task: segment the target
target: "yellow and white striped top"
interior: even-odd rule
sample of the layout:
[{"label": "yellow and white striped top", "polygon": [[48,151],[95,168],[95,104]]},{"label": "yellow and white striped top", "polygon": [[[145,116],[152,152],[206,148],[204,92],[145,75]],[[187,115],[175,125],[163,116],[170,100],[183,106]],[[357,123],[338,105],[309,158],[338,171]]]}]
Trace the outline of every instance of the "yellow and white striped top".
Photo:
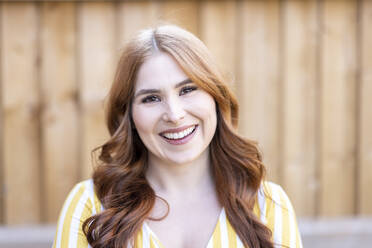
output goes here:
[{"label": "yellow and white striped top", "polygon": [[[86,180],[76,185],[69,194],[61,211],[54,241],[53,248],[72,248],[77,247],[81,248],[90,247],[82,230],[82,224],[87,218],[104,210],[94,191],[93,180]],[[302,248],[302,244],[297,225],[295,214],[292,206],[286,194],[280,186],[270,182],[265,182],[259,191],[254,208],[254,212],[266,226],[270,228],[273,234],[272,239],[276,247]],[[243,248],[242,242],[227,219],[224,209],[222,209],[213,233],[208,243],[206,248]],[[160,241],[145,222],[140,231],[135,238],[135,247],[144,248],[164,248]],[[262,191],[265,190],[265,195]]]}]

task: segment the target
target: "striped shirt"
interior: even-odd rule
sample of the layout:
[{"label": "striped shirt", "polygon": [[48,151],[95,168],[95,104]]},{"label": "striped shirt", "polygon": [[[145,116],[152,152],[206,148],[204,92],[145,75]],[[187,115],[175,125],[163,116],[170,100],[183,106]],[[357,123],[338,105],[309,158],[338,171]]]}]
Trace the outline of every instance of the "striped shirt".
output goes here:
[{"label": "striped shirt", "polygon": [[[270,182],[265,182],[258,192],[256,202],[253,209],[254,213],[272,232],[272,239],[275,247],[303,248],[297,225],[295,214],[292,206],[286,194],[280,186]],[[77,184],[71,191],[68,196],[61,211],[54,241],[53,248],[70,248],[77,247],[81,248],[90,247],[82,230],[82,224],[87,218],[104,210],[94,191],[93,181],[90,179]],[[222,209],[216,226],[206,248],[243,248],[243,244],[231,225],[228,220],[224,209]],[[145,222],[134,239],[135,247],[144,248],[164,248],[154,232],[150,228]]]}]

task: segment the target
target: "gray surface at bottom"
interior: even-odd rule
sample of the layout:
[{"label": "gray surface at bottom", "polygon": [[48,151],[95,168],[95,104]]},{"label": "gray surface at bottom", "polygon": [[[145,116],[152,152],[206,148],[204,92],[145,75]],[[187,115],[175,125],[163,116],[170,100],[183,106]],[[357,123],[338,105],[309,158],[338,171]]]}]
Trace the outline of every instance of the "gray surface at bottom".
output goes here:
[{"label": "gray surface at bottom", "polygon": [[15,244],[15,243],[10,244],[4,243],[0,243],[0,247],[3,248],[51,248],[52,246],[52,242],[45,242],[41,243],[19,243]]},{"label": "gray surface at bottom", "polygon": [[353,236],[326,236],[322,237],[316,236],[304,236],[303,239],[303,245],[304,247],[325,248],[371,248],[372,246],[372,236],[368,235],[355,235]]}]

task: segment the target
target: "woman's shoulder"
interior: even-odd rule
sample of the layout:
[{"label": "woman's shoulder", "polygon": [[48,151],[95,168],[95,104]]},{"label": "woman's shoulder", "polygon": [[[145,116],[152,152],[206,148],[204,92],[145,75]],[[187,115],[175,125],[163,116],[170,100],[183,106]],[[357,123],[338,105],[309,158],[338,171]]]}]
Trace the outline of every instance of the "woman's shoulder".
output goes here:
[{"label": "woman's shoulder", "polygon": [[272,218],[276,214],[288,214],[295,215],[292,205],[286,193],[280,185],[273,182],[267,181],[263,181],[257,193],[256,204],[255,202],[254,211],[256,215],[266,222],[268,218]]},{"label": "woman's shoulder", "polygon": [[260,187],[258,192],[258,196],[264,197],[268,198],[272,200],[278,199],[281,197],[287,196],[284,190],[279,184],[269,181],[263,181]]},{"label": "woman's shoulder", "polygon": [[261,221],[271,230],[274,243],[290,247],[302,248],[302,243],[297,224],[295,212],[287,195],[281,186],[275,183],[264,181],[261,185],[257,194],[257,199],[254,208],[254,212]]},{"label": "woman's shoulder", "polygon": [[279,199],[281,197],[287,196],[284,190],[279,184],[269,181],[263,181],[260,186],[260,187],[258,191],[258,198],[265,198],[271,200]]},{"label": "woman's shoulder", "polygon": [[92,191],[93,187],[94,187],[93,182],[94,181],[90,178],[91,179],[87,179],[79,182],[74,185],[72,191],[77,190],[84,190],[85,192]]},{"label": "woman's shoulder", "polygon": [[77,183],[70,191],[62,207],[58,221],[56,235],[54,241],[53,247],[88,247],[88,244],[82,229],[82,225],[86,219],[102,211],[103,209],[101,204],[94,190],[94,184],[92,179],[88,179]]},{"label": "woman's shoulder", "polygon": [[70,195],[68,196],[73,195],[76,197],[80,197],[85,196],[92,197],[94,194],[95,196],[93,180],[91,179],[86,179],[88,180],[81,181],[75,184],[69,194]]},{"label": "woman's shoulder", "polygon": [[95,192],[94,188],[94,184],[92,179],[88,179],[75,184],[75,185],[69,193],[65,201],[64,207],[69,206],[69,207],[78,208],[82,208],[85,210],[83,211],[88,211],[92,214],[96,214],[102,211],[103,209],[102,205]]}]

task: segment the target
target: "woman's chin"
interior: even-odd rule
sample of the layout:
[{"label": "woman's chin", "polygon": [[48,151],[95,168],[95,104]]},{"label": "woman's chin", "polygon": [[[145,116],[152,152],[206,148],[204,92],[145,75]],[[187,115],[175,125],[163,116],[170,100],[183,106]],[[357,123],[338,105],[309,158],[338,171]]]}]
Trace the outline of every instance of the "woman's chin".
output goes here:
[{"label": "woman's chin", "polygon": [[165,160],[167,164],[171,164],[170,165],[174,164],[174,166],[179,166],[188,165],[201,162],[205,162],[207,158],[208,153],[207,150],[209,149],[205,149],[205,151],[201,153],[199,151],[203,149],[191,149],[186,152],[180,153],[173,154],[175,153],[173,153],[168,155]]}]

